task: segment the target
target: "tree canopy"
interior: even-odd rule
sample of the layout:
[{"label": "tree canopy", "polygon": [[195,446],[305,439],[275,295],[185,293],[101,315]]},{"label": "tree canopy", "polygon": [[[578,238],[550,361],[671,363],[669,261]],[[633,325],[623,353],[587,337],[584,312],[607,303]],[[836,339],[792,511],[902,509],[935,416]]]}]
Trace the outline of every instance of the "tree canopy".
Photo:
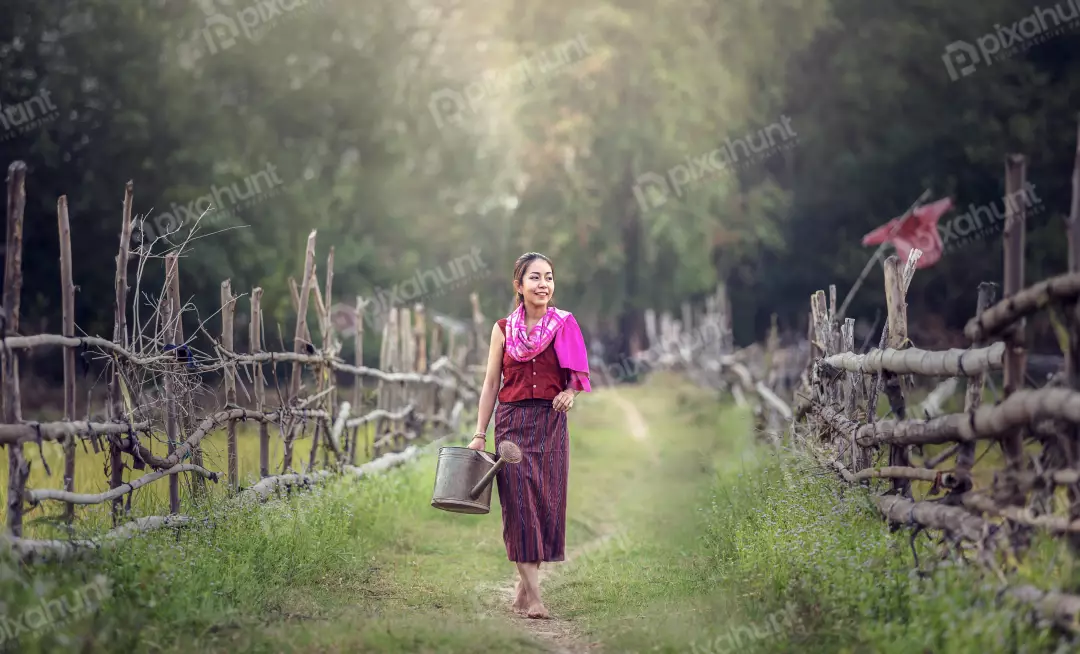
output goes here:
[{"label": "tree canopy", "polygon": [[[736,337],[745,343],[762,335],[774,311],[792,331],[804,325],[808,294],[833,282],[845,292],[873,251],[859,243],[863,234],[903,212],[926,188],[958,206],[943,222],[975,207],[1002,206],[1005,155],[1023,153],[1038,203],[1028,216],[1028,280],[1062,270],[1064,263],[1063,219],[1069,210],[1080,88],[1075,70],[1080,38],[1066,2],[1050,8],[1002,0],[963,4],[914,0],[885,5],[864,0],[779,0],[767,3],[514,0],[510,3],[366,0],[195,0],[83,0],[60,4],[10,0],[0,33],[0,154],[29,164],[22,331],[58,329],[60,308],[56,200],[67,194],[71,214],[79,328],[89,333],[111,334],[113,269],[125,181],[135,182],[135,209],[153,237],[171,228],[184,234],[211,203],[181,264],[181,292],[205,313],[217,306],[219,282],[229,277],[236,292],[262,285],[267,315],[286,329],[291,319],[288,278],[301,276],[306,235],[317,228],[320,278],[328,248],[335,247],[335,299],[351,304],[356,294],[425,303],[444,314],[467,317],[469,291],[479,292],[486,316],[500,316],[510,306],[512,261],[524,251],[541,251],[554,259],[561,305],[573,310],[591,335],[617,337],[620,351],[641,337],[643,308],[674,309],[728,282],[736,310]],[[916,276],[909,303],[928,329],[956,328],[972,313],[977,282],[1001,279],[1000,228],[989,228],[966,243],[953,243],[939,263]],[[870,322],[884,298],[879,283],[867,283],[848,313]]]}]

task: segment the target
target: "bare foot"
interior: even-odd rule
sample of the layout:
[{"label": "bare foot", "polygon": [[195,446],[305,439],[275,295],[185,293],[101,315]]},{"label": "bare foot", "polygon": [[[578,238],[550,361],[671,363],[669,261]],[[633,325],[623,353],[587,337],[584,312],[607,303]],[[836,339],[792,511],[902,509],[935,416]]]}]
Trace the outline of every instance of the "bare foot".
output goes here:
[{"label": "bare foot", "polygon": [[527,594],[525,590],[524,585],[520,579],[517,584],[515,600],[512,604],[511,608],[515,613],[523,615],[526,613],[528,602]]},{"label": "bare foot", "polygon": [[550,616],[545,606],[541,603],[537,602],[530,605],[529,606],[526,612],[527,617],[533,619],[549,619]]}]

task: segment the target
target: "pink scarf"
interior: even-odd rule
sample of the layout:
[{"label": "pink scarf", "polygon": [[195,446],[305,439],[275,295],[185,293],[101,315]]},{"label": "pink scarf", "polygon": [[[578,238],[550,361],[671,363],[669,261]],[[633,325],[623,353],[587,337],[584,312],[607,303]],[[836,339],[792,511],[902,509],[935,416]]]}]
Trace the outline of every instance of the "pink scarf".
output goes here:
[{"label": "pink scarf", "polygon": [[555,351],[561,367],[571,371],[571,387],[576,390],[590,392],[588,358],[580,328],[573,315],[569,312],[550,307],[546,313],[530,332],[526,332],[526,321],[524,305],[520,305],[507,316],[504,351],[513,359],[520,362],[529,360],[541,353],[554,341]]}]

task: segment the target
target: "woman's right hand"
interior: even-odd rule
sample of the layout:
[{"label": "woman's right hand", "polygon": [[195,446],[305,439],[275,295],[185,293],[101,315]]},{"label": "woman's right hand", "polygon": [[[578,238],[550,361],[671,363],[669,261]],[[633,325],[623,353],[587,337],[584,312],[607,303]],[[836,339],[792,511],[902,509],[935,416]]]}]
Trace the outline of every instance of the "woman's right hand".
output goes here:
[{"label": "woman's right hand", "polygon": [[468,446],[468,449],[477,450],[484,450],[486,443],[486,438],[479,436],[475,436],[471,442]]}]

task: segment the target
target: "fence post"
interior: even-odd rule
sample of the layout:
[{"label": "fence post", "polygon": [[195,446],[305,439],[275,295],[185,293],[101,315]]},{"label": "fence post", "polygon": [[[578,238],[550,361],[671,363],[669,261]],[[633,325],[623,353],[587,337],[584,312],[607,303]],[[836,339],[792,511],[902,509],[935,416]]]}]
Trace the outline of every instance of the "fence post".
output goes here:
[{"label": "fence post", "polygon": [[[59,196],[57,208],[60,249],[60,268],[62,300],[63,337],[75,337],[74,296],[70,223],[66,196]],[[75,353],[72,347],[64,347],[63,354],[64,388],[64,419],[69,422],[75,420],[76,410],[76,387]],[[75,460],[76,454],[75,437],[67,437],[64,442],[64,477],[63,486],[65,491],[74,492]],[[64,510],[64,520],[69,526],[74,519],[74,505],[66,502]]]},{"label": "fence post", "polygon": [[[220,293],[221,305],[222,333],[221,340],[223,349],[230,353],[234,353],[234,332],[235,298],[231,292],[231,280],[227,279],[221,283]],[[235,420],[229,419],[227,425],[227,460],[229,487],[229,494],[236,492],[239,488],[238,456]],[[229,361],[225,363],[224,371],[226,400],[226,406],[236,406],[235,362]]]},{"label": "fence post", "polygon": [[[305,354],[308,350],[307,312],[310,293],[314,275],[314,262],[316,231],[312,230],[308,238],[305,253],[305,267],[302,285],[297,298],[297,321],[294,338],[294,354]],[[292,420],[285,430],[286,436],[282,469],[283,474],[292,467],[293,447],[295,435],[296,420]],[[299,396],[301,377],[303,365],[299,360],[293,364],[288,394],[288,406],[294,406]]]},{"label": "fence post", "polygon": [[[251,320],[249,326],[249,346],[251,354],[257,354],[262,352],[262,321],[261,300],[264,290],[260,287],[254,287],[250,296],[251,309]],[[264,421],[259,421],[260,472],[260,477],[264,478],[270,475],[269,458],[269,425]],[[261,412],[265,411],[265,388],[263,363],[254,363],[254,392],[257,411]]]},{"label": "fence post", "polygon": [[[983,391],[985,384],[985,373],[979,373],[966,377],[965,403],[964,408],[965,412],[970,414],[981,405]],[[960,443],[957,450],[956,461],[957,476],[964,478],[964,483],[970,489],[970,472],[974,462],[976,445],[974,441]],[[978,296],[975,317],[979,316],[994,302],[996,293],[996,285],[982,281],[978,287]],[[986,344],[980,341],[972,344],[972,347],[982,347]]]},{"label": "fence post", "polygon": [[[123,205],[122,227],[118,254],[115,259],[116,265],[113,341],[125,348],[128,344],[126,318],[128,258],[132,231],[133,183],[130,179],[126,184]],[[131,420],[120,398],[118,385],[122,373],[117,359],[113,356],[108,365],[107,403],[106,410],[107,420],[113,421],[123,416],[126,422]],[[117,488],[123,484],[124,463],[121,450],[118,444],[120,437],[116,435],[111,435],[109,449],[110,488]],[[122,498],[116,498],[112,503],[112,520],[115,527],[118,523],[123,504]],[[137,440],[137,436],[132,432],[131,437]]]},{"label": "fence post", "polygon": [[[178,255],[174,253],[165,254],[166,276],[160,314],[161,321],[159,331],[165,344],[179,346],[182,342],[180,331],[178,272]],[[169,365],[165,380],[165,399],[167,451],[170,456],[176,449],[179,433],[178,398],[179,390],[177,386],[175,369],[179,364]],[[180,503],[179,492],[179,475],[169,475],[170,513],[175,514],[179,512]]]},{"label": "fence post", "polygon": [[[845,382],[843,389],[845,397],[844,414],[851,421],[857,421],[858,389],[862,386],[861,374],[857,372],[844,372]],[[854,318],[845,318],[844,323],[841,327],[841,351],[855,353],[854,338],[854,330],[855,322]],[[851,453],[851,473],[859,472],[863,464],[863,460],[861,448],[854,437],[849,445]]]},{"label": "fence post", "polygon": [[[412,325],[412,311],[403,306],[400,310],[400,328],[398,360],[398,370],[404,373],[412,373],[415,361],[413,332]],[[400,408],[404,408],[408,404],[413,404],[413,412],[416,413],[414,386],[409,382],[402,381],[399,385],[398,392]],[[405,446],[405,437],[401,435],[395,439],[395,451],[402,451]],[[395,431],[404,433],[407,422],[406,418],[397,421]]]},{"label": "fence post", "polygon": [[[331,311],[332,303],[332,287],[334,272],[334,246],[331,245],[328,252],[322,325],[322,335],[324,354],[326,358],[320,368],[320,373],[324,381],[324,388],[329,390],[323,402],[327,416],[324,425],[328,445],[334,447],[330,434],[338,413],[337,406],[336,379],[329,358],[335,356],[337,348],[335,331],[333,327]],[[334,451],[339,466],[343,462],[343,452]],[[324,444],[324,467],[327,466],[329,452]]]},{"label": "fence post", "polygon": [[[1004,277],[1003,300],[1011,297],[1024,288],[1024,259],[1026,222],[1022,203],[1016,200],[1025,185],[1026,162],[1023,155],[1013,154],[1006,157],[1005,165],[1006,185],[1006,214],[1004,234]],[[1005,356],[1003,393],[1005,397],[1023,387],[1025,368],[1025,320],[1021,320],[1009,337]],[[1008,465],[1008,493],[1011,497],[1010,505],[1022,502],[1022,494],[1017,486],[1015,477],[1023,466],[1023,429],[1018,429],[1003,440],[1002,444]]]},{"label": "fence post", "polygon": [[[355,366],[363,367],[364,337],[364,327],[365,305],[361,297],[357,295],[355,310],[354,360]],[[364,399],[364,381],[363,376],[357,374],[354,378],[354,404],[358,415],[363,414],[365,406]],[[368,453],[367,435],[369,430],[368,425],[358,425],[353,431],[351,445],[349,449],[348,460],[350,465],[356,465],[356,457],[357,441],[362,428],[365,433],[365,453]]]},{"label": "fence post", "polygon": [[[884,265],[888,335],[886,346],[891,349],[904,349],[908,344],[908,326],[903,275],[903,266],[896,254],[885,258]],[[906,406],[899,376],[891,372],[883,371],[884,391],[896,420],[906,420]],[[889,465],[909,467],[910,463],[907,445],[890,445]],[[893,489],[910,498],[910,481],[906,479],[893,479]]]},{"label": "fence post", "polygon": [[1080,114],[1077,114],[1078,125],[1074,166],[1072,178],[1072,195],[1070,213],[1068,220],[1068,237],[1069,245],[1068,272],[1080,272]]},{"label": "fence post", "polygon": [[[425,308],[422,303],[416,303],[414,307],[415,323],[413,331],[414,369],[419,374],[426,374],[428,367],[426,320]],[[426,432],[431,415],[432,395],[433,386],[426,384],[416,384],[415,398],[417,398],[419,411],[424,417],[424,421],[419,429]]]},{"label": "fence post", "polygon": [[[5,326],[3,331],[5,336],[18,334],[20,296],[22,284],[22,257],[23,223],[26,198],[25,191],[26,164],[21,161],[14,161],[9,167],[7,181],[7,234],[3,298]],[[7,445],[8,453],[8,466],[7,527],[12,537],[22,536],[22,513],[25,484],[29,474],[29,463],[25,460],[22,443],[12,443]],[[4,423],[14,424],[21,421],[21,404],[18,375],[18,353],[5,347],[0,349],[4,364],[3,375]]]},{"label": "fence post", "polygon": [[[1068,227],[1068,261],[1070,274],[1080,272],[1080,114],[1078,114],[1078,126],[1074,167],[1072,178],[1072,195]],[[1066,316],[1066,323],[1070,325],[1068,349],[1065,365],[1068,387],[1074,389],[1080,388],[1080,302],[1075,302],[1072,307],[1071,315]],[[1073,427],[1068,435],[1068,445],[1074,469],[1080,470],[1080,446],[1077,441],[1080,431]],[[1071,522],[1080,519],[1080,484],[1074,484],[1069,487],[1070,510],[1069,515]],[[1074,550],[1080,549],[1080,535],[1074,535],[1069,539]]]}]

